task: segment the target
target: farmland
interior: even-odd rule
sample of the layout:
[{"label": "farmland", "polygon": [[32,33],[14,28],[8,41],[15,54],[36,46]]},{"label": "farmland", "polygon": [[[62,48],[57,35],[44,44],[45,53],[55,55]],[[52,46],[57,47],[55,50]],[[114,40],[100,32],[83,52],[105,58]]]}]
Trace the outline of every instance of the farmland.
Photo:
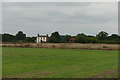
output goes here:
[{"label": "farmland", "polygon": [[90,50],[72,49],[59,49],[41,48],[25,48],[7,47],[3,47],[2,49],[3,53],[2,57],[3,61],[3,77],[8,78],[88,78],[97,77],[104,78],[119,77],[117,76],[118,64],[118,51],[106,50]]}]

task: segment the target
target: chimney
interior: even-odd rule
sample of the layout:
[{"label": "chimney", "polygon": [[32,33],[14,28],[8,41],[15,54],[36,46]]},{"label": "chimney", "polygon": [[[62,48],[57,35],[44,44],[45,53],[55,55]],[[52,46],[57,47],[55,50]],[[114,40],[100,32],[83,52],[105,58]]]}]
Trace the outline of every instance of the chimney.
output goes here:
[{"label": "chimney", "polygon": [[48,33],[47,36],[48,38]]},{"label": "chimney", "polygon": [[39,37],[39,34],[38,35]]}]

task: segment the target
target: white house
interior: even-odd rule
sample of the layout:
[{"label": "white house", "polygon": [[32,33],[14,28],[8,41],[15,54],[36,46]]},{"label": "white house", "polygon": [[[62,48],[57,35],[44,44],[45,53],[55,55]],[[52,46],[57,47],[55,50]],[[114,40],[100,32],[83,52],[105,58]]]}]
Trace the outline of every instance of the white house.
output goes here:
[{"label": "white house", "polygon": [[36,42],[39,43],[43,43],[41,42],[46,43],[48,40],[48,34],[46,35],[40,35],[38,34],[36,38]]}]

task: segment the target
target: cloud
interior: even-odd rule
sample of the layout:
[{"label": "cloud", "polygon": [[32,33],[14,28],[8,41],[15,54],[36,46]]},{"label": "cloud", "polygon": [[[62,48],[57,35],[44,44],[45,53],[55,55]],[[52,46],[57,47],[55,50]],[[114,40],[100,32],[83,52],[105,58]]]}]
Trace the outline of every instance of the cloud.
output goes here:
[{"label": "cloud", "polygon": [[[56,30],[60,32],[62,33],[60,34],[65,34],[67,33],[72,35],[76,35],[78,33],[82,32],[87,34],[91,34],[95,35],[97,32],[95,31],[100,31],[100,28],[96,27],[99,26],[103,28],[106,32],[107,30],[110,34],[113,33],[117,33],[118,30],[116,29],[118,28],[117,23],[118,12],[117,11],[117,3],[105,3],[85,2],[36,2],[21,2],[17,3],[13,2],[14,3],[3,3],[3,32],[9,32],[13,34],[15,34],[16,31],[21,30],[25,31],[29,36],[34,35],[38,34],[36,33],[45,34],[49,34]],[[92,33],[91,31],[92,29]],[[111,29],[113,30],[110,30]]]}]

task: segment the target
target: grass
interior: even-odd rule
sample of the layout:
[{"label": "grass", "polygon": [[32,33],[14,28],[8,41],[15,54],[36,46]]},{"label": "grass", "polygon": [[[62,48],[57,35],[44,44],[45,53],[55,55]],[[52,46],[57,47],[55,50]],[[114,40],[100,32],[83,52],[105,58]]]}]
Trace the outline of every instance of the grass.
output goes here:
[{"label": "grass", "polygon": [[[103,78],[108,76],[108,78],[112,77],[110,73],[110,71],[118,70],[118,51],[99,50],[88,50],[70,49],[55,49],[37,48],[16,48],[4,47],[2,48],[3,52],[3,56],[2,54],[3,60],[3,77],[12,78],[87,78],[98,75],[101,75],[101,73],[105,73],[109,75],[105,76],[100,76],[103,77]],[[116,73],[115,76],[116,78]]]}]

